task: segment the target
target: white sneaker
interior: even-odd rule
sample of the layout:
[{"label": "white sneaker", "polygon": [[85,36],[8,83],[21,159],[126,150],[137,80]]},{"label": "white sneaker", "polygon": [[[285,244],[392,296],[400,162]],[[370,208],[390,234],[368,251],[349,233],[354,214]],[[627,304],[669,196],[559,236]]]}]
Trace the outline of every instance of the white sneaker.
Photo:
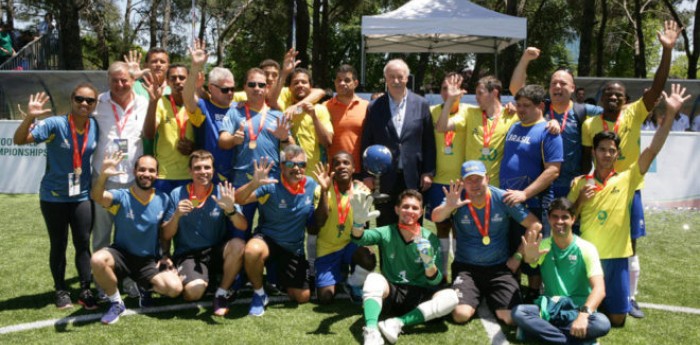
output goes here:
[{"label": "white sneaker", "polygon": [[401,333],[403,324],[399,319],[395,318],[391,318],[384,321],[379,322],[378,326],[383,336],[387,339],[389,343],[394,344],[397,340],[400,333]]},{"label": "white sneaker", "polygon": [[384,341],[378,329],[374,328],[371,328],[363,327],[363,331],[364,345],[383,345]]}]

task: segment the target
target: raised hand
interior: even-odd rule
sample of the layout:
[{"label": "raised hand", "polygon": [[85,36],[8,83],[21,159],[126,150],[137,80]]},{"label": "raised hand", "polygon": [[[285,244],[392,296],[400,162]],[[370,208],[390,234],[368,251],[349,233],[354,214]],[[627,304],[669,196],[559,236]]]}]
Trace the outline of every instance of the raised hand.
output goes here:
[{"label": "raised hand", "polygon": [[366,193],[355,193],[350,197],[350,202],[353,212],[353,218],[354,228],[359,227],[364,227],[364,224],[371,220],[376,218],[380,215],[380,211],[377,210],[371,211],[371,209],[373,202],[373,197]]},{"label": "raised hand", "polygon": [[126,172],[120,171],[117,168],[118,164],[124,159],[123,155],[121,151],[117,149],[117,151],[105,156],[102,167],[102,174],[109,177],[126,174]]},{"label": "raised hand", "polygon": [[329,173],[329,169],[328,165],[321,162],[318,162],[315,168],[314,174],[316,177],[316,179],[323,190],[327,190],[332,182],[332,179],[335,174],[334,172]]},{"label": "raised hand", "polygon": [[156,101],[160,99],[163,95],[165,90],[165,85],[162,84],[162,81],[158,80],[159,78],[154,76],[152,73],[145,73],[144,76],[143,83],[144,87],[148,93],[150,101]]},{"label": "raised hand", "polygon": [[664,21],[664,28],[663,32],[659,31],[657,32],[657,36],[659,41],[664,48],[668,49],[672,49],[675,45],[677,39],[680,33],[681,29],[676,22],[671,20]]},{"label": "raised hand", "polygon": [[462,95],[466,94],[466,90],[461,88],[463,80],[463,77],[458,74],[457,75],[453,75],[448,78],[445,82],[447,87],[447,100],[451,100],[453,101],[457,99],[461,99]]},{"label": "raised hand", "polygon": [[675,113],[679,112],[684,102],[688,100],[692,96],[689,94],[685,96],[686,88],[679,84],[672,84],[671,88],[672,88],[671,94],[669,95],[664,91],[662,91],[662,96],[665,101],[668,113]]},{"label": "raised hand", "polygon": [[533,263],[537,261],[541,256],[549,252],[549,249],[544,250],[540,250],[540,244],[542,240],[542,234],[538,232],[534,231],[529,231],[523,236],[521,236],[521,240],[522,244],[524,260],[528,263]]},{"label": "raised hand", "polygon": [[277,119],[277,126],[273,129],[266,129],[274,136],[281,141],[287,141],[289,138],[289,129],[291,128],[291,124],[286,117],[282,117]]},{"label": "raised hand", "polygon": [[219,189],[220,197],[218,198],[212,194],[212,198],[221,209],[226,213],[232,213],[235,209],[235,189],[231,183],[227,181],[222,181],[224,182],[219,183]]},{"label": "raised hand", "polygon": [[276,183],[279,181],[269,177],[269,173],[274,164],[273,162],[266,157],[262,157],[259,161],[253,161],[254,167],[253,181],[257,186]]},{"label": "raised hand", "polygon": [[204,41],[197,39],[195,41],[194,48],[188,48],[191,58],[193,67],[196,66],[201,67],[206,63],[208,59],[208,55],[206,51],[206,45]]},{"label": "raised hand", "polygon": [[296,67],[300,64],[301,60],[296,60],[296,56],[300,53],[293,48],[292,48],[286,52],[283,60],[282,69],[282,75],[286,75],[291,74]]},{"label": "raised hand", "polygon": [[533,47],[527,47],[523,53],[522,58],[523,59],[527,61],[531,61],[537,59],[540,55],[541,52],[540,49]]},{"label": "raised hand", "polygon": [[53,111],[50,109],[44,109],[45,104],[51,99],[45,92],[39,92],[35,94],[30,96],[28,104],[28,116],[31,118],[35,118],[47,115]]},{"label": "raised hand", "polygon": [[445,195],[445,206],[451,209],[456,209],[465,205],[471,203],[470,199],[466,199],[462,200],[461,196],[463,189],[463,185],[460,181],[456,181],[450,180],[449,191],[446,187],[442,187],[443,192]]},{"label": "raised hand", "polygon": [[144,74],[144,70],[141,69],[141,64],[140,64],[142,57],[142,53],[138,50],[133,49],[123,56],[126,63],[127,63],[129,71],[131,72],[135,79],[139,78]]}]

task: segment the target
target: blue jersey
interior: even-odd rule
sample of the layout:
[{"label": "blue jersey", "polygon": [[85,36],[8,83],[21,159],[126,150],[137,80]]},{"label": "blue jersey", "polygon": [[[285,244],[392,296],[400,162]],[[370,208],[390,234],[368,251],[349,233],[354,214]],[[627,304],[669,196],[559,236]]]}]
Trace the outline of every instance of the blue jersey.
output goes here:
[{"label": "blue jersey", "polygon": [[[220,192],[219,187],[215,186],[212,191],[211,195],[207,196],[205,202],[198,207],[194,208],[190,213],[183,216],[179,219],[178,230],[174,238],[175,256],[212,247],[220,244],[227,238],[227,230],[226,225],[228,221],[224,211],[217,204],[211,196],[215,196],[220,199]],[[186,200],[190,198],[189,188],[191,184],[175,188],[170,194],[170,197],[176,207],[181,200]],[[239,205],[235,204],[234,208],[236,212],[241,213]]]},{"label": "blue jersey", "polygon": [[138,257],[157,257],[159,252],[159,233],[162,222],[172,217],[174,210],[174,206],[168,195],[154,189],[149,200],[141,200],[137,198],[132,189],[137,187],[132,187],[128,189],[109,190],[113,197],[113,202],[109,210],[114,216],[115,231],[113,245],[118,248]]},{"label": "blue jersey", "polygon": [[[555,163],[563,161],[563,147],[561,135],[553,135],[548,132],[545,121],[541,121],[531,125],[523,125],[519,122],[512,126],[506,136],[502,163],[500,170],[500,189],[523,190],[538,178],[544,169],[544,163]],[[530,208],[541,208],[546,206],[546,202],[552,199],[552,190],[548,186],[546,190],[526,201],[526,206]]]},{"label": "blue jersey", "polygon": [[316,182],[307,176],[305,185],[304,192],[296,195],[289,192],[284,186],[281,181],[275,184],[270,184],[259,187],[255,192],[259,205],[259,221],[255,232],[265,235],[290,252],[296,255],[304,254],[304,235],[306,226],[313,220],[315,206],[318,202],[320,191]]},{"label": "blue jersey", "polygon": [[[233,165],[233,151],[220,149],[218,145],[219,134],[222,130],[224,119],[230,107],[222,108],[209,101],[199,99],[198,106],[205,116],[205,120],[199,127],[195,127],[195,132],[196,142],[202,145],[202,148],[213,154],[215,172],[218,176],[218,181],[223,181],[222,176],[226,179],[231,178]],[[231,107],[236,107],[235,102]]]},{"label": "blue jersey", "polygon": [[[97,144],[99,130],[95,118],[89,117],[88,141],[83,151],[80,180],[80,194],[73,196],[69,196],[69,179],[68,174],[74,172],[73,163],[73,154],[74,146],[67,115],[53,116],[37,122],[31,133],[36,143],[46,142],[47,154],[45,174],[42,179],[40,187],[40,200],[52,202],[75,202],[88,200],[91,183],[91,159]],[[77,144],[82,148],[85,134],[77,132]]]},{"label": "blue jersey", "polygon": [[[489,185],[491,197],[490,222],[488,234],[491,242],[487,245],[482,244],[483,237],[476,226],[468,206],[459,207],[453,214],[452,218],[456,233],[456,242],[455,261],[471,265],[482,266],[492,266],[504,264],[509,256],[509,232],[510,218],[519,223],[527,217],[528,213],[520,203],[512,207],[506,205],[503,201],[503,195],[505,191]],[[485,204],[482,208],[474,207],[480,222],[484,227],[485,215]]]},{"label": "blue jersey", "polygon": [[233,185],[240,186],[250,181],[254,170],[253,160],[259,161],[263,156],[275,163],[269,175],[273,178],[279,178],[279,163],[280,141],[270,131],[276,129],[278,120],[285,116],[280,112],[272,109],[268,109],[264,125],[258,134],[260,123],[262,116],[251,109],[250,112],[253,132],[257,134],[256,146],[253,150],[249,148],[250,139],[249,132],[249,125],[246,121],[246,112],[244,107],[231,107],[222,123],[222,129],[232,134],[236,132],[241,126],[241,124],[246,124],[243,131],[245,136],[243,143],[234,147],[232,151],[234,159],[233,166],[234,171],[233,176]]},{"label": "blue jersey", "polygon": [[[583,122],[587,116],[593,116],[601,113],[602,108],[587,104],[583,104],[581,107],[583,114],[576,114],[574,110],[575,105],[568,108],[568,114],[566,123],[561,134],[563,144],[564,160],[561,166],[560,176],[553,182],[553,186],[560,187],[569,188],[574,177],[589,173],[581,170],[582,150],[582,130]],[[561,126],[566,112],[560,113],[555,112],[549,103],[545,108],[545,117],[550,120],[552,113]]]}]

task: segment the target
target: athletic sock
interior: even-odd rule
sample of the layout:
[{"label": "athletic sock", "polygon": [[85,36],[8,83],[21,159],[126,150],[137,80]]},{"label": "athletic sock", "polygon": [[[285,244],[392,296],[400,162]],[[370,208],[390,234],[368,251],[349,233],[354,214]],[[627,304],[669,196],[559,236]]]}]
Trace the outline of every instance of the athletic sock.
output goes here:
[{"label": "athletic sock", "polygon": [[442,263],[442,267],[440,267],[441,272],[446,276],[448,268],[449,257],[450,251],[450,245],[451,241],[450,241],[449,237],[447,238],[440,238],[440,242],[441,248],[440,252],[441,256]]},{"label": "athletic sock", "polygon": [[215,293],[215,297],[219,297],[221,296],[225,297],[228,293],[228,291],[224,289],[219,287],[216,291]]},{"label": "athletic sock", "polygon": [[381,312],[381,304],[374,299],[370,298],[366,298],[363,303],[365,322],[367,328],[372,328],[376,329],[378,324],[378,319]]},{"label": "athletic sock", "polygon": [[266,295],[265,294],[264,288],[259,288],[261,289],[254,289],[254,293],[260,296]]},{"label": "athletic sock", "polygon": [[419,324],[424,322],[426,320],[425,319],[422,312],[417,308],[416,308],[405,314],[402,316],[398,317],[398,318],[402,323],[405,326],[410,326]]},{"label": "athletic sock", "polygon": [[110,302],[113,303],[122,303],[122,299],[121,298],[120,293],[117,289],[117,291],[115,294],[107,296]]},{"label": "athletic sock", "polygon": [[317,235],[308,235],[306,245],[307,257],[307,261],[309,265],[309,269],[310,275],[315,276],[315,260],[317,256]]},{"label": "athletic sock", "polygon": [[634,300],[637,293],[639,279],[641,268],[638,255],[634,255],[634,256],[628,258],[629,262],[629,267],[630,293],[629,297]]}]

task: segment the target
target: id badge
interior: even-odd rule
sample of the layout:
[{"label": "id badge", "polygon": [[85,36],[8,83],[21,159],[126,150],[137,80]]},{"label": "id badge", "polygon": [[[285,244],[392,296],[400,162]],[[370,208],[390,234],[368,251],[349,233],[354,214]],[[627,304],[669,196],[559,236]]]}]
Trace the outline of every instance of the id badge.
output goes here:
[{"label": "id badge", "polygon": [[80,184],[80,175],[77,175],[73,173],[69,173],[68,176],[68,193],[69,197],[77,196],[80,195],[81,191]]},{"label": "id badge", "polygon": [[443,151],[445,155],[453,155],[453,153],[452,146],[445,146]]},{"label": "id badge", "polygon": [[122,155],[124,158],[124,160],[128,160],[128,139],[127,139],[117,138],[119,139],[114,139],[114,141],[117,146],[119,151],[121,151]]}]

